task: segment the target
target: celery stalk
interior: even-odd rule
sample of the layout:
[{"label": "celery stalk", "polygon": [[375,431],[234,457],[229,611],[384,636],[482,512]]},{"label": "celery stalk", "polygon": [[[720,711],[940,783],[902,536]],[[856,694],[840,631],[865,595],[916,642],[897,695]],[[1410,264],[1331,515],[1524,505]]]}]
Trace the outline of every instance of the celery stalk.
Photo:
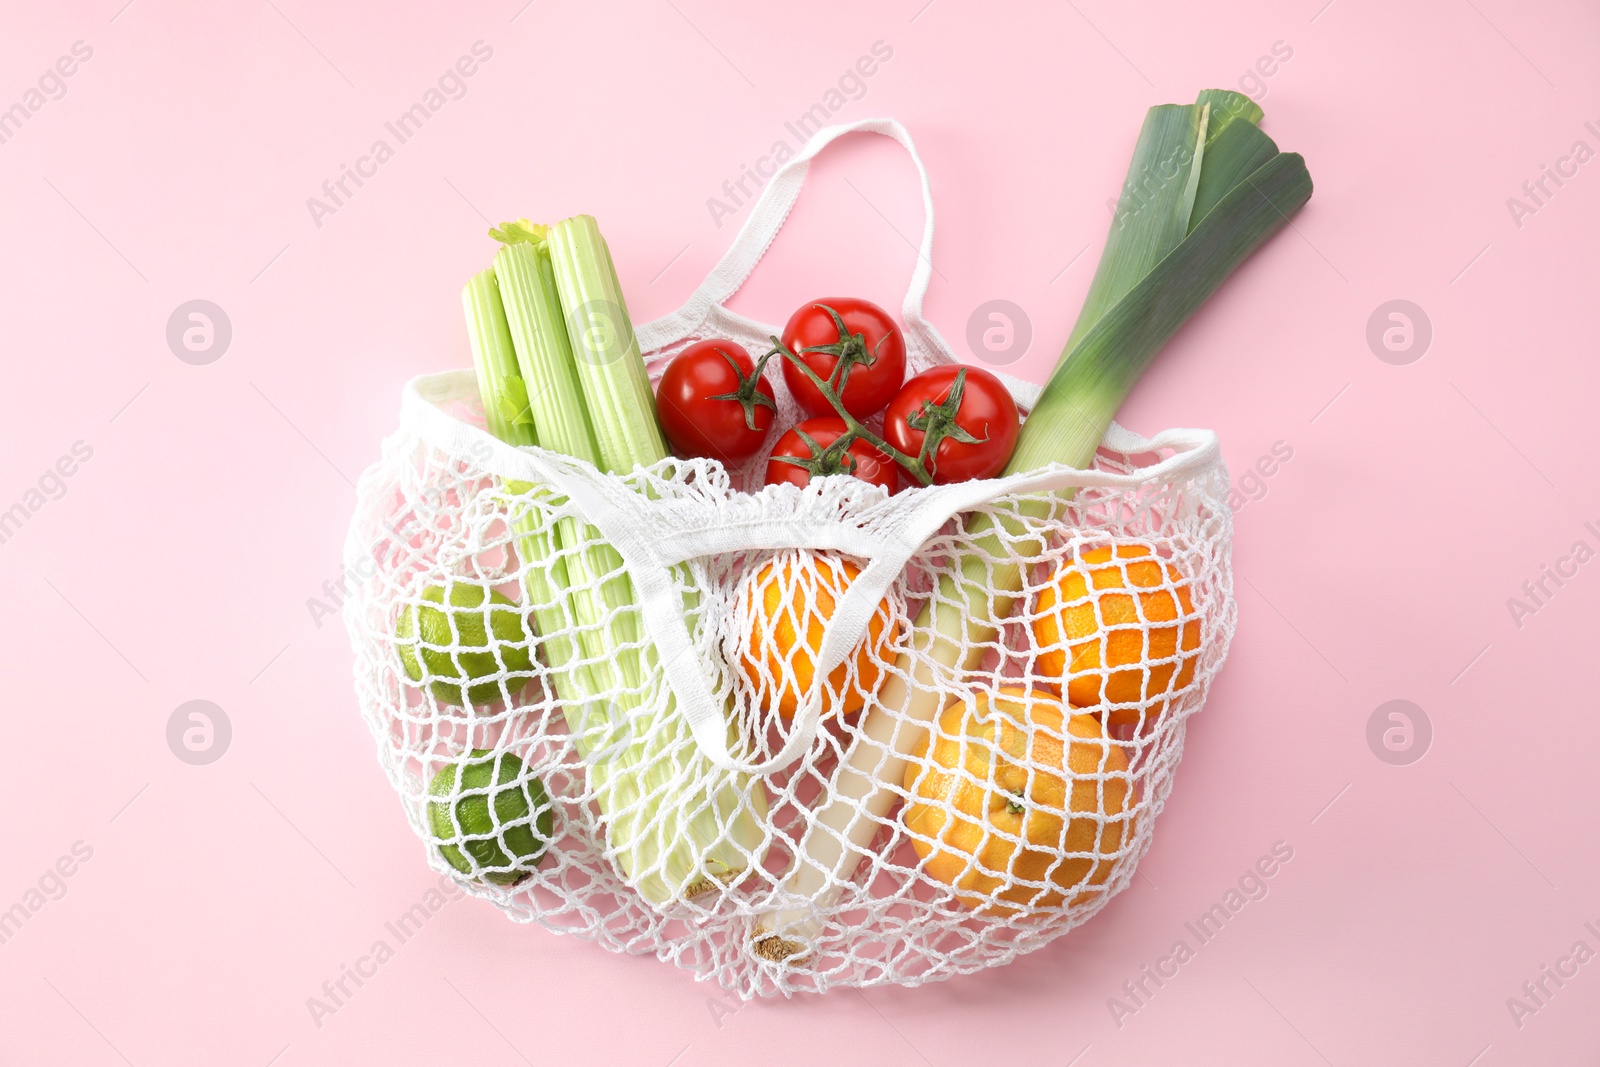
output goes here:
[{"label": "celery stalk", "polygon": [[649,465],[669,457],[667,444],[654,415],[654,398],[607,245],[592,216],[579,215],[556,224],[549,232],[548,253],[567,321],[578,373],[591,413],[604,413],[593,420],[602,469],[621,474],[630,473],[637,465]]},{"label": "celery stalk", "polygon": [[[654,397],[607,245],[593,218],[582,214],[555,224],[548,233],[547,254],[568,326],[577,373],[593,425],[601,469],[620,474],[667,459],[669,451],[654,414]],[[764,838],[765,792],[760,782],[744,775],[730,776],[714,767],[699,751],[669,692],[662,714],[666,725],[639,753],[649,794],[659,799],[655,815],[669,811],[686,820],[691,839],[709,869],[727,878],[753,862]],[[660,672],[653,646],[638,646],[641,621],[633,607],[630,585],[627,600],[607,617],[617,674],[628,691],[644,693]],[[679,565],[676,584],[685,590],[694,587],[688,567]],[[699,598],[686,593],[684,610],[694,611]],[[730,742],[737,728],[729,722]]]},{"label": "celery stalk", "polygon": [[[488,428],[495,437],[520,447],[539,444],[525,402],[527,391],[520,373],[494,271],[486,270],[471,278],[462,292],[471,348]],[[567,584],[565,560],[558,554],[554,534],[541,528],[525,513],[514,520],[513,531],[524,568],[524,598],[537,633],[546,636],[539,641],[545,662],[556,675],[558,694],[586,692],[588,683],[582,665],[574,662],[572,643],[564,634],[567,627],[561,604],[561,591]],[[507,481],[504,488],[510,495],[523,495],[534,488],[529,482]],[[574,671],[579,675],[569,682],[564,675]]]},{"label": "celery stalk", "polygon": [[[494,269],[506,307],[506,317],[526,387],[528,414],[545,448],[598,466],[599,454],[581,392],[548,254],[542,240],[505,245],[496,255]],[[567,553],[570,599],[578,623],[588,629],[632,604],[632,592],[619,555],[593,529],[573,516],[557,521],[558,536]],[[635,644],[638,635],[626,626],[633,616],[619,617],[614,635],[617,645]],[[604,679],[603,666],[590,665],[597,683]],[[588,657],[599,652],[580,636]]]},{"label": "celery stalk", "polygon": [[[573,517],[556,523],[566,604],[577,623],[581,668],[562,675],[562,695],[570,728],[607,823],[609,847],[629,884],[656,904],[687,898],[749,867],[764,836],[765,795],[757,783],[720,772],[703,757],[670,698],[656,691],[653,652],[644,642],[631,584],[618,553],[590,526]],[[494,272],[504,304],[507,330],[520,372],[527,417],[542,446],[609,470],[628,471],[666,456],[655,422],[648,384],[603,241],[567,245],[563,267],[600,293],[608,279],[627,343],[617,359],[589,366],[575,359],[545,227],[517,223],[493,234],[509,242],[496,256]],[[606,745],[604,758],[594,758],[595,736],[620,724],[627,725],[620,741]],[[647,423],[660,445],[653,451],[649,435],[623,423]],[[610,707],[599,706],[597,696],[609,692],[619,694]],[[473,318],[473,288],[469,285],[469,323]],[[629,379],[642,383],[642,398]]]}]

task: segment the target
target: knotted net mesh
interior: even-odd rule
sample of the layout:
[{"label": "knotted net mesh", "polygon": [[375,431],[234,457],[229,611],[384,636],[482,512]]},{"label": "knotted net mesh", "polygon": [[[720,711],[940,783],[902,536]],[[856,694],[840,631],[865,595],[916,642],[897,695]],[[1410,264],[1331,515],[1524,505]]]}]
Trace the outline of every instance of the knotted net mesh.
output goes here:
[{"label": "knotted net mesh", "polygon": [[[490,473],[488,438],[441,437],[416,405],[361,480],[346,552],[357,695],[385,771],[432,865],[516,919],[593,940],[616,952],[649,953],[745,997],[888,983],[912,985],[1006,963],[1080,925],[1130,882],[1172,786],[1188,717],[1200,708],[1233,631],[1226,474],[1214,452],[1201,464],[1155,466],[1175,451],[1100,452],[1083,485],[1042,508],[1038,496],[1002,495],[953,517],[909,552],[840,665],[824,674],[818,652],[834,611],[871,561],[837,548],[842,530],[865,542],[904,544],[920,489],[892,496],[847,476],[747,493],[715,462],[673,459],[622,478],[539,452],[545,470],[579,482],[663,550],[661,568],[682,605],[691,654],[725,723],[728,754],[747,767],[771,760],[798,731],[815,732],[794,762],[765,775],[718,768],[694,737],[635,603],[635,574],[556,481],[518,481]],[[422,403],[461,423],[483,426],[469,374]],[[931,723],[915,722],[882,698],[898,686],[936,695]],[[961,626],[938,647],[936,619],[991,619],[996,626]],[[782,529],[793,544],[753,549],[748,531]],[[804,890],[787,876],[798,865],[812,874]],[[840,814],[855,815],[854,848]]]}]

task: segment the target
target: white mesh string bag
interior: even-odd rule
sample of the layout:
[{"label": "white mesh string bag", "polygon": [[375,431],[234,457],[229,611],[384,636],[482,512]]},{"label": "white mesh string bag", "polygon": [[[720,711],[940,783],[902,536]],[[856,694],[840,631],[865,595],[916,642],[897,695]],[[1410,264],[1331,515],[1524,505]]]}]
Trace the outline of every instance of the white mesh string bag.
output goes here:
[{"label": "white mesh string bag", "polygon": [[[404,392],[401,425],[361,481],[346,550],[357,695],[384,768],[433,866],[514,918],[593,940],[614,951],[653,954],[744,997],[889,983],[913,985],[1003,964],[1083,923],[1130,882],[1172,786],[1186,727],[1223,662],[1234,625],[1226,474],[1213,433],[1173,429],[1146,440],[1113,424],[1091,470],[1050,467],[1009,478],[903,490],[896,496],[849,476],[759,489],[765,456],[734,472],[711,460],[669,460],[621,477],[537,448],[513,448],[488,435],[471,371],[419,377]],[[902,143],[921,171],[926,228],[902,316],[911,374],[953,357],[920,308],[931,270],[933,214],[926,173],[904,128],[888,119],[827,128],[774,176],[727,255],[682,309],[637,331],[653,377],[686,344],[728,337],[759,353],[774,330],[723,308],[782,226],[814,154],[840,134],[870,130]],[[1002,624],[960,636],[956,667],[930,647],[924,611],[932,598],[962,609],[974,594]],[[911,720],[885,694],[908,687],[937,694],[932,720]],[[797,415],[776,367],[768,367],[783,426]],[[1008,380],[1025,409],[1038,390]]]}]

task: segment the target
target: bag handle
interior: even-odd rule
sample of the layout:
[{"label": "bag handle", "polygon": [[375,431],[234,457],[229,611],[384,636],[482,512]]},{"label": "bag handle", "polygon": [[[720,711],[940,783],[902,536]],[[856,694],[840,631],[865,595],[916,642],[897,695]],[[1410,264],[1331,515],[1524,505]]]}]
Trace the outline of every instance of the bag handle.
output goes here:
[{"label": "bag handle", "polygon": [[901,308],[901,319],[910,345],[949,361],[951,357],[947,343],[923,315],[923,302],[932,274],[932,251],[934,235],[934,212],[929,175],[909,133],[897,119],[877,118],[824,127],[816,132],[798,154],[778,169],[764,187],[745,223],[719,262],[677,312],[639,327],[640,346],[645,352],[657,349],[700,327],[714,308],[722,306],[743,285],[777,236],[798,199],[805,182],[811,160],[826,146],[846,134],[868,132],[890,137],[906,149],[918,171],[924,208],[924,225],[916,262]]}]

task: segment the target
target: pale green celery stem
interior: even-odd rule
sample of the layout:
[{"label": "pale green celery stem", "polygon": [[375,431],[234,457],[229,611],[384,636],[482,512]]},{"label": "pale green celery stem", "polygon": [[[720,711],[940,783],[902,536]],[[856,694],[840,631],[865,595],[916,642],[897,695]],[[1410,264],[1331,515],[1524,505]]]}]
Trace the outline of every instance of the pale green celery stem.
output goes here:
[{"label": "pale green celery stem", "polygon": [[579,215],[554,225],[548,235],[548,248],[562,305],[565,309],[578,372],[591,412],[605,412],[607,417],[596,418],[594,427],[604,469],[619,474],[631,473],[636,465],[650,465],[670,455],[655,416],[653,393],[607,245],[591,215]]},{"label": "pale green celery stem", "polygon": [[527,387],[529,408],[544,448],[596,465],[600,456],[585,409],[558,293],[554,283],[549,258],[542,245],[519,243],[501,247],[495,258],[493,271],[503,297],[509,331]]},{"label": "pale green celery stem", "polygon": [[[588,690],[583,666],[575,661],[560,598],[566,581],[565,565],[550,530],[541,529],[531,516],[523,514],[512,523],[522,567],[525,604],[529,607],[545,662],[555,675],[558,694],[565,700]],[[500,404],[508,380],[519,377],[519,368],[494,272],[486,269],[473,277],[463,289],[462,298],[478,383],[490,434],[515,446],[538,445],[533,425],[513,421]],[[505,482],[506,493],[519,497],[535,488],[531,483],[511,480]]]},{"label": "pale green celery stem", "polygon": [[[532,416],[548,448],[604,469],[584,396],[546,243],[509,244],[496,255],[496,269],[507,294],[510,319],[527,384]],[[639,624],[632,587],[619,553],[593,527],[574,518],[561,519],[559,536],[568,550],[570,605],[580,629],[577,637],[590,673],[591,694],[622,691],[612,708],[586,707],[581,727],[570,720],[568,725],[589,735],[637,713],[644,690],[639,648]],[[606,798],[603,805],[611,822],[610,840],[623,868],[647,896],[658,901],[672,898],[674,870],[664,880],[649,870],[657,857],[645,844],[650,835],[642,822],[651,814],[645,802],[654,768],[634,742],[616,752],[607,744],[608,760],[589,764],[589,779]]]},{"label": "pale green celery stem", "polygon": [[[937,592],[912,631],[931,663],[902,660],[900,671],[890,676],[860,727],[872,744],[856,742],[838,774],[832,799],[822,809],[784,888],[824,906],[848,882],[874,833],[896,798],[907,758],[941,705],[933,684],[939,669],[972,670],[981,648],[964,662],[959,650],[995,638],[995,621],[1009,613],[1022,579],[1020,564],[986,565],[983,555],[1005,557],[999,538],[992,533],[950,573],[941,576]],[[1083,425],[1055,439],[1062,452],[1035,463],[1054,461],[1081,467],[1091,457],[1122,398],[1170,337],[1252,251],[1283,226],[1311,195],[1311,182],[1299,155],[1279,154],[1233,189],[1185,240],[1100,319],[1064,357],[1029,421],[1051,405],[1082,404]],[[779,959],[799,951],[818,930],[810,912],[801,908],[768,918],[757,927],[758,952]],[[1060,502],[1040,497],[1021,510],[1047,516]],[[1013,550],[1026,559],[1037,553],[1027,543]],[[1004,524],[1014,531],[1021,525],[1012,519]],[[1012,594],[989,598],[987,590]]]},{"label": "pale green celery stem", "polygon": [[[581,403],[593,416],[591,426],[599,454],[590,461],[609,473],[627,474],[665,459],[669,453],[655,416],[654,397],[608,247],[593,217],[581,214],[555,224],[538,250],[549,288],[564,313]],[[655,670],[654,663],[640,664],[637,653],[631,649],[618,662],[625,678],[639,683],[644,669]],[[630,641],[637,641],[638,613],[626,609],[611,616]],[[681,587],[693,589],[687,566],[675,569]],[[698,599],[692,592],[686,597],[685,610],[694,611]],[[631,587],[625,600],[616,602],[615,607],[631,608],[633,601]]]},{"label": "pale green celery stem", "polygon": [[[530,414],[544,448],[599,466],[600,456],[586,410],[547,251],[540,245],[521,243],[504,246],[496,256],[494,269],[504,297],[508,323],[526,386]],[[614,635],[620,642],[638,639],[622,619],[631,618],[632,590],[618,554],[593,528],[573,516],[558,521],[558,529],[569,571],[570,603],[583,630],[580,636],[596,693],[612,689],[618,673],[628,679],[627,667],[614,661],[598,629],[608,618],[617,621]]]},{"label": "pale green celery stem", "polygon": [[[612,473],[625,474],[668,458],[667,445],[655,417],[654,396],[608,246],[592,216],[581,215],[558,222],[549,231],[546,247],[568,328],[576,368],[600,452],[599,467]],[[765,793],[759,782],[745,775],[731,778],[711,765],[692,743],[671,752],[664,746],[678,747],[690,735],[683,730],[663,734],[643,756],[648,781],[672,804],[696,806],[709,801],[717,823],[733,825],[713,841],[698,835],[709,866],[734,872],[750,864],[764,837]],[[647,647],[642,661],[633,653],[619,663],[630,683],[643,686],[645,677],[659,673],[654,647]],[[684,592],[684,611],[693,613],[699,602],[688,565],[678,565],[673,575]],[[612,621],[639,631],[640,621],[631,609],[614,616]],[[676,725],[683,722],[671,706],[665,712]],[[736,724],[729,722],[730,748],[736,737]]]},{"label": "pale green celery stem", "polygon": [[[609,840],[620,865],[638,892],[660,903],[699,891],[701,863],[714,874],[730,874],[749,865],[751,842],[760,840],[760,827],[748,815],[734,824],[742,831],[732,842],[719,831],[733,810],[746,810],[735,790],[739,783],[725,783],[696,750],[685,725],[668,707],[666,729],[641,729],[645,736],[589,764],[589,775],[610,821]],[[509,327],[526,382],[531,414],[543,446],[605,469],[633,470],[616,452],[635,440],[612,423],[638,420],[639,413],[586,392],[567,328],[567,318],[547,243],[510,244],[498,253],[495,268],[505,295]],[[571,518],[558,527],[570,573],[569,598],[589,674],[590,694],[622,691],[612,708],[591,708],[584,720],[589,729],[634,719],[649,688],[640,649],[642,627],[620,554],[592,527]],[[646,437],[638,460],[649,464],[666,453],[650,454]],[[705,782],[716,779],[720,790],[708,797]],[[643,419],[654,429],[653,405],[644,410]],[[708,801],[711,812],[693,810]]]},{"label": "pale green celery stem", "polygon": [[[604,469],[609,468],[598,442],[607,417],[590,418],[585,412],[607,412],[586,401],[547,245],[521,243],[504,246],[496,256],[495,269],[506,296],[508,320],[527,385],[530,411],[545,447]],[[618,552],[591,527],[572,519],[563,520],[562,540],[571,550],[569,566],[583,571],[572,575],[572,603],[583,630],[581,640],[592,663],[595,683],[620,680],[630,692],[642,692],[638,647],[639,632],[632,587]],[[600,582],[598,597],[593,592],[595,582]]]},{"label": "pale green celery stem", "polygon": [[[585,761],[589,781],[611,823],[609,840],[625,873],[647,897],[660,903],[677,895],[671,881],[678,871],[669,871],[666,878],[651,870],[659,862],[676,867],[672,856],[654,851],[639,824],[647,791],[637,777],[649,770],[640,764],[633,743],[616,750],[611,725],[627,719],[639,706],[638,650],[621,647],[636,640],[632,590],[620,556],[594,527],[568,516],[555,524],[568,571],[567,602],[577,623],[587,688],[566,704],[567,721]],[[496,256],[494,272],[504,295],[508,325],[525,383],[530,415],[545,448],[598,466],[600,458],[586,411],[547,251],[543,244],[520,243],[504,246]],[[594,704],[596,694],[616,691],[620,685],[626,690],[609,708]],[[588,760],[593,751],[606,752],[606,759]]]},{"label": "pale green celery stem", "polygon": [[[635,832],[632,824],[647,792],[640,780],[642,771],[626,749],[612,758],[589,760],[595,752],[608,752],[617,735],[609,709],[593,704],[593,695],[613,687],[606,651],[585,640],[582,658],[575,656],[561,599],[572,589],[571,561],[580,587],[589,587],[585,553],[562,554],[556,550],[564,534],[568,546],[582,543],[588,529],[572,518],[558,521],[555,532],[538,528],[532,517],[522,517],[513,526],[524,567],[524,588],[541,634],[546,661],[552,669],[574,745],[586,763],[589,779],[602,810],[616,818],[611,839],[625,873],[654,865],[658,854],[645,835]],[[536,425],[511,419],[501,405],[506,385],[520,370],[494,271],[484,271],[469,281],[463,295],[479,384],[490,432],[501,439],[518,446],[539,444]],[[540,385],[524,380],[524,391],[542,408],[554,436],[581,450],[583,408],[575,408],[577,420],[550,418],[546,376],[560,361],[534,358],[528,362]],[[673,886],[654,876],[640,890],[659,903],[674,898]],[[507,492],[522,493],[532,487],[527,482],[507,481]],[[537,343],[562,347],[564,334],[541,337]],[[519,299],[519,326],[528,331],[527,304]],[[536,344],[525,334],[525,348]],[[549,497],[549,489],[540,487],[539,494]],[[603,543],[595,551],[610,552]]]}]

